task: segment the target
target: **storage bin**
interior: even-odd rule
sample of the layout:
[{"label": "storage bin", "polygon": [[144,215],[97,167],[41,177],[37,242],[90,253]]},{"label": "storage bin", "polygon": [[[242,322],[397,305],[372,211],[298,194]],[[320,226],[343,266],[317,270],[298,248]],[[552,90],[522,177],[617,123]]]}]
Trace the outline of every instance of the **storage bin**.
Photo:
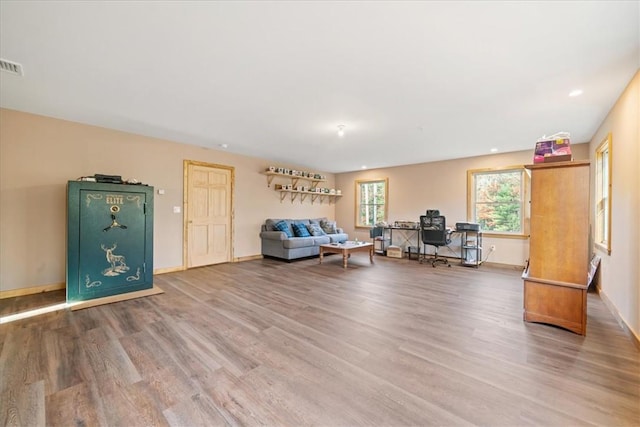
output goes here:
[{"label": "storage bin", "polygon": [[387,249],[387,255],[388,257],[397,258],[402,258],[403,256],[402,249],[398,246],[389,246]]}]

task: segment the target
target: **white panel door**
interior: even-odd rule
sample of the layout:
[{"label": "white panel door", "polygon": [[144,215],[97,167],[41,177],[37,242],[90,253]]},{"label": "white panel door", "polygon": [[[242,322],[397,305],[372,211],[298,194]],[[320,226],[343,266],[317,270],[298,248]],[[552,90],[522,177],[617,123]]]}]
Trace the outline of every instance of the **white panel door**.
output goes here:
[{"label": "white panel door", "polygon": [[231,188],[232,174],[230,169],[212,167],[189,163],[187,177],[188,183],[187,188],[188,194],[186,207],[187,211],[187,267],[195,267],[231,261]]}]

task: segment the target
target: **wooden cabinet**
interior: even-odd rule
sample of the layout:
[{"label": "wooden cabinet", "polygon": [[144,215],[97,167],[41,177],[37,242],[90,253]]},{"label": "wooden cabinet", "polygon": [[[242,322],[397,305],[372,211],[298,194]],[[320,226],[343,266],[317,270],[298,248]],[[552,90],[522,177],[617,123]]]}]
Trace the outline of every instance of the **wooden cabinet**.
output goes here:
[{"label": "wooden cabinet", "polygon": [[523,274],[524,284],[524,321],[537,322],[556,325],[582,335],[586,333],[588,275],[589,263],[589,223],[590,165],[588,161],[575,161],[525,166],[531,171],[531,216],[528,266]]},{"label": "wooden cabinet", "polygon": [[89,182],[72,181],[68,182],[67,268],[67,301],[81,301],[149,289],[153,287],[153,187],[141,185],[109,184]]}]

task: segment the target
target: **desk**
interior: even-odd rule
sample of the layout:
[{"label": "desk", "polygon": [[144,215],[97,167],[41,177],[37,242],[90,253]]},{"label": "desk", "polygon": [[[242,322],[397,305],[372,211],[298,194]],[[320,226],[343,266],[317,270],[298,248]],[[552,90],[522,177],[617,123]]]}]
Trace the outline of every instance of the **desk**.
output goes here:
[{"label": "desk", "polygon": [[[400,247],[404,250],[405,246],[410,247],[408,246],[416,247],[419,255],[420,251],[420,228],[411,228],[390,226],[384,228],[384,230],[389,232],[389,245],[394,245],[393,238],[395,230],[397,236],[395,245]],[[415,237],[415,246],[412,241]]]},{"label": "desk", "polygon": [[[472,266],[477,268],[481,264],[482,250],[482,231],[462,230],[447,228],[448,234],[448,238],[453,242],[458,238],[454,235],[459,235],[460,248],[459,252],[455,252],[449,245],[444,246],[457,258],[461,260],[461,264],[465,266]],[[420,228],[411,228],[388,226],[383,229],[385,234],[389,232],[389,245],[394,245],[394,233],[396,237],[395,245],[401,247],[404,252],[405,247],[417,247],[418,259],[427,255],[426,253],[422,253],[422,244],[420,234]]]}]

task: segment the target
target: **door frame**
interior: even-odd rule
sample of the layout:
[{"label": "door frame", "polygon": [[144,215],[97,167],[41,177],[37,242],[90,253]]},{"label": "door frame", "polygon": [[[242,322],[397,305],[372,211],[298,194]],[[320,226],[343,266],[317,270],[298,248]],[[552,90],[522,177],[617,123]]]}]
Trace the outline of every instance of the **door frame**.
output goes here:
[{"label": "door frame", "polygon": [[188,189],[189,179],[189,165],[208,167],[215,169],[222,169],[230,171],[230,221],[229,246],[230,250],[228,262],[235,262],[234,251],[234,232],[235,216],[234,203],[235,181],[235,167],[224,165],[185,159],[183,162],[183,252],[183,270],[188,270],[188,253],[189,249],[188,223],[189,193]]}]

